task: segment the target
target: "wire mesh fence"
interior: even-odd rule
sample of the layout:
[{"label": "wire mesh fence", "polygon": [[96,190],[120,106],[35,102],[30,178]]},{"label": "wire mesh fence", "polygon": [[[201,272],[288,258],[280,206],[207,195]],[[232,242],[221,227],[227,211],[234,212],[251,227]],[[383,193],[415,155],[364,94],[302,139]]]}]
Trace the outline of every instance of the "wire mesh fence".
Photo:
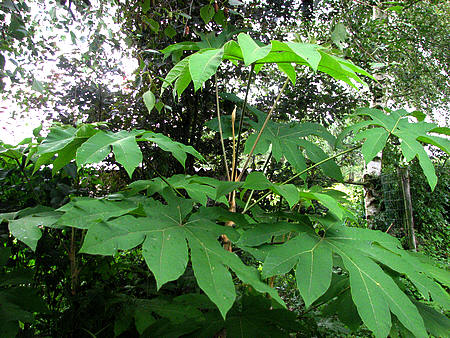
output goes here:
[{"label": "wire mesh fence", "polygon": [[405,215],[404,202],[401,183],[397,173],[387,173],[381,175],[382,196],[384,204],[384,220],[386,228],[393,227],[399,228],[403,227],[404,215]]}]

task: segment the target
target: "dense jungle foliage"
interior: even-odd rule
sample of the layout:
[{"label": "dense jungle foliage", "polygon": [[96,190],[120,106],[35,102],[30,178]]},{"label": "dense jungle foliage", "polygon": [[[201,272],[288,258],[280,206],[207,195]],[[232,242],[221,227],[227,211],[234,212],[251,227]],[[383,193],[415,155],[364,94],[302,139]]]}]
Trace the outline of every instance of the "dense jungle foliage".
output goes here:
[{"label": "dense jungle foliage", "polygon": [[[0,147],[0,337],[336,337],[352,336],[369,337],[449,337],[450,327],[448,198],[450,135],[448,124],[448,33],[449,3],[437,1],[346,1],[324,0],[254,1],[60,0],[4,0],[0,5],[0,84],[4,113],[14,110],[13,119],[41,118],[40,126],[15,145],[3,141],[9,126],[0,126]],[[362,170],[382,152],[382,173],[396,176],[400,168],[409,167],[417,251],[407,249],[404,197],[398,207],[399,220],[390,218],[390,206],[378,176],[366,182]],[[377,190],[379,213],[369,228],[360,188]]]}]

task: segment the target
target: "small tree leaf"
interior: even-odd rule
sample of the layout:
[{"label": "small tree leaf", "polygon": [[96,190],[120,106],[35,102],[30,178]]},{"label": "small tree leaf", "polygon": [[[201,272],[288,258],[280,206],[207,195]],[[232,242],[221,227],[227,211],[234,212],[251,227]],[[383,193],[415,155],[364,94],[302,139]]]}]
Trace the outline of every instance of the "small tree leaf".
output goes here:
[{"label": "small tree leaf", "polygon": [[347,38],[348,34],[345,25],[341,23],[337,23],[334,28],[331,34],[331,38],[332,40],[338,48],[342,50],[344,48],[343,44]]},{"label": "small tree leaf", "polygon": [[147,108],[149,113],[151,112],[155,105],[156,99],[154,94],[149,90],[150,91],[145,92],[143,96],[143,99],[145,104]]},{"label": "small tree leaf", "polygon": [[33,79],[32,87],[31,87],[32,89],[41,93],[44,94],[45,90],[44,86],[41,82],[36,79]]},{"label": "small tree leaf", "polygon": [[208,24],[214,16],[215,12],[215,11],[212,5],[211,4],[207,4],[209,5],[203,6],[200,10],[200,15],[203,20],[206,23],[204,24]]}]

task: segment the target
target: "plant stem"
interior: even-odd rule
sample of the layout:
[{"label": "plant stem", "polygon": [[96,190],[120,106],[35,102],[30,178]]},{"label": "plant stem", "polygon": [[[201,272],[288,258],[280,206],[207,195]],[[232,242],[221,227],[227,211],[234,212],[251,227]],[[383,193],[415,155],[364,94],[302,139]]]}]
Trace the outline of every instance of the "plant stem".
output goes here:
[{"label": "plant stem", "polygon": [[234,180],[235,171],[236,167],[236,151],[237,153],[236,146],[235,128],[234,123],[235,125],[236,111],[236,105],[231,115],[232,131],[232,169],[231,171],[232,175],[232,179],[230,180]]},{"label": "plant stem", "polygon": [[162,179],[164,183],[165,183],[176,193],[180,196],[184,198],[184,195],[175,188],[164,176],[159,173],[153,165],[149,162],[149,164],[153,170],[157,175],[158,177]]},{"label": "plant stem", "polygon": [[[281,183],[281,185],[284,185],[290,182],[296,178],[304,174],[328,161],[336,158],[346,154],[355,150],[359,149],[362,145],[359,145],[341,152],[325,159],[316,163],[302,171],[296,174],[287,180]],[[244,209],[243,214],[253,207],[261,201],[270,194],[273,192],[268,192],[247,208]]]},{"label": "plant stem", "polygon": [[266,127],[268,122],[270,119],[272,114],[276,108],[280,99],[281,96],[287,86],[289,82],[289,78],[287,78],[282,87],[271,108],[259,132],[250,152],[244,165],[240,174],[236,180],[238,182],[240,181],[243,175],[246,170],[250,160],[263,132]]},{"label": "plant stem", "polygon": [[217,80],[217,76],[215,73],[215,88],[216,102],[216,106],[218,122],[219,131],[221,144],[223,155],[224,162],[225,166],[225,169],[228,181],[231,181],[230,173],[228,167],[226,153],[224,143],[222,128],[221,122],[220,107],[219,102],[218,87]]},{"label": "plant stem", "polygon": [[[241,140],[242,129],[244,116],[245,116],[245,111],[248,100],[248,98],[249,90],[254,69],[254,64],[251,65],[251,66],[249,75],[247,81],[246,91],[244,101],[242,105],[240,118],[238,130],[237,149],[236,154],[237,159],[239,155],[239,148]],[[232,177],[233,182],[236,176],[236,167],[233,171],[232,176]]]}]

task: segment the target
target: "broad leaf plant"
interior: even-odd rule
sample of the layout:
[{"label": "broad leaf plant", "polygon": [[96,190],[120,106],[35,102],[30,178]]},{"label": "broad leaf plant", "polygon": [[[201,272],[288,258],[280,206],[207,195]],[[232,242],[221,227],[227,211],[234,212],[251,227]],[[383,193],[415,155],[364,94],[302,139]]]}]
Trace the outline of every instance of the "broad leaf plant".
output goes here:
[{"label": "broad leaf plant", "polygon": [[[341,170],[334,160],[347,153],[360,150],[368,163],[393,138],[399,139],[404,160],[408,162],[417,157],[431,188],[435,188],[437,177],[425,146],[430,144],[450,153],[450,141],[438,134],[449,135],[449,130],[413,117],[405,110],[361,108],[355,114],[367,116],[336,137],[322,126],[314,123],[281,123],[273,120],[279,100],[287,86],[295,83],[298,72],[311,71],[324,73],[355,88],[366,85],[361,76],[374,80],[371,75],[348,60],[336,56],[328,49],[315,44],[273,41],[266,45],[254,40],[248,33],[240,33],[236,40],[224,41],[224,36],[207,36],[199,43],[179,43],[166,48],[162,53],[175,59],[185,51],[192,51],[172,68],[163,81],[161,93],[172,87],[174,96],[181,96],[192,81],[195,92],[207,81],[217,81],[216,74],[221,65],[250,68],[248,86],[261,69],[275,65],[286,78],[270,109],[266,113],[248,105],[248,96],[243,101],[233,94],[217,94],[217,119],[206,124],[221,135],[226,181],[200,176],[178,175],[133,182],[121,193],[101,198],[72,197],[71,202],[56,210],[41,207],[0,216],[9,224],[10,234],[34,250],[41,236],[42,227],[61,229],[80,229],[85,235],[79,254],[114,255],[119,251],[141,247],[143,257],[156,280],[158,289],[168,282],[178,279],[190,263],[198,285],[224,318],[229,333],[237,332],[234,320],[237,310],[231,310],[236,299],[236,286],[252,289],[266,296],[270,304],[254,302],[264,316],[276,318],[286,306],[270,282],[271,277],[294,271],[298,289],[307,309],[327,304],[348,327],[356,329],[363,323],[378,337],[388,337],[395,319],[414,336],[421,337],[448,329],[448,320],[438,310],[450,310],[450,275],[448,271],[437,268],[421,255],[403,250],[397,239],[383,232],[346,226],[346,220],[354,215],[341,205],[339,195],[331,189],[292,184],[295,178],[305,178],[313,168],[320,168],[325,176],[342,182]],[[44,165],[51,165],[54,174],[72,162],[79,168],[101,162],[112,153],[116,162],[124,168],[130,177],[144,159],[138,144],[149,142],[169,153],[184,166],[187,156],[194,156],[202,166],[206,159],[193,148],[174,141],[164,135],[144,130],[110,132],[96,125],[83,124],[77,127],[60,125],[52,127],[46,137],[27,149],[27,161],[34,163],[36,173]],[[249,170],[249,163],[255,154],[287,164],[297,173],[284,182],[271,182],[261,169]],[[271,196],[278,196],[287,202],[287,210],[275,214],[262,211],[258,203]],[[0,156],[13,161],[23,157],[24,149],[4,145],[0,150]],[[240,115],[221,116],[220,99],[229,100],[239,106]],[[245,264],[235,250],[247,252],[261,262],[261,270]],[[419,303],[404,292],[404,282],[410,283],[430,306]],[[299,207],[321,204],[326,213],[302,214]],[[150,110],[154,108],[158,93],[146,92],[143,99]],[[233,159],[226,158],[224,138],[232,139]],[[286,323],[284,333],[297,329]],[[333,153],[329,155],[322,147],[325,143]],[[240,322],[250,334],[259,334]],[[195,326],[190,332],[208,332]],[[255,190],[261,198],[253,199]]]}]

